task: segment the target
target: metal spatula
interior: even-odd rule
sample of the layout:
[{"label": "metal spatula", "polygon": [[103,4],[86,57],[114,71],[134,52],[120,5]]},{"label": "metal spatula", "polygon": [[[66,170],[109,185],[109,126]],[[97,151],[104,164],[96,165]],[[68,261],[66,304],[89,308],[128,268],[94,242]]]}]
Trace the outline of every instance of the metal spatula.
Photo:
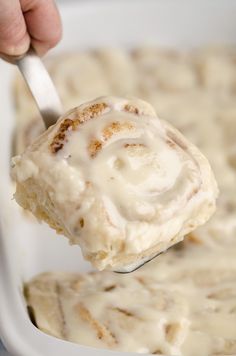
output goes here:
[{"label": "metal spatula", "polygon": [[58,95],[53,83],[47,71],[40,58],[36,53],[32,47],[31,47],[26,54],[20,57],[13,57],[7,56],[3,57],[8,61],[18,66],[29,88],[38,107],[45,124],[46,128],[56,123],[57,119],[62,115],[62,107],[61,102]]}]

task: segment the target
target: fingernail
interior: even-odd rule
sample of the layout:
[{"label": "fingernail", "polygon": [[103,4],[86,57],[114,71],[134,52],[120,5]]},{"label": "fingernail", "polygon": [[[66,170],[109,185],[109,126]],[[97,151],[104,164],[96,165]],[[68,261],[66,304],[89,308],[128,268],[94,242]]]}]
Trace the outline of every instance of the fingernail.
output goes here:
[{"label": "fingernail", "polygon": [[29,48],[29,42],[25,42],[25,43],[15,46],[7,46],[3,48],[0,49],[2,53],[4,53],[11,56],[18,56],[24,54]]},{"label": "fingernail", "polygon": [[24,54],[29,48],[30,43],[30,39],[28,35],[26,34],[22,39],[15,44],[10,43],[5,40],[0,42],[0,52],[10,56],[18,56]]}]

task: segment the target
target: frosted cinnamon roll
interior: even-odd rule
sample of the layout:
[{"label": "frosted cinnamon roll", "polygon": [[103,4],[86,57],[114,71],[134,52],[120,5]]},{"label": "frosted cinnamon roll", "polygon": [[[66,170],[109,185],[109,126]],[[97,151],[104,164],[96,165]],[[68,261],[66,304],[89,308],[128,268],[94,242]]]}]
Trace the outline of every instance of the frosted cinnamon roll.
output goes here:
[{"label": "frosted cinnamon roll", "polygon": [[104,97],[82,105],[68,112],[32,144],[23,155],[15,157],[13,161],[13,174],[17,182],[16,199],[21,206],[29,210],[40,220],[45,221],[52,227],[69,238],[71,244],[80,244],[84,257],[100,270],[107,269],[121,271],[131,270],[183,239],[184,236],[208,220],[214,211],[217,194],[217,186],[212,171],[206,158],[186,139],[174,128],[166,122],[158,119],[154,110],[149,104],[140,100],[130,100],[113,97]]},{"label": "frosted cinnamon roll", "polygon": [[189,325],[188,300],[180,294],[176,288],[169,288],[154,282],[148,283],[135,273],[127,276],[123,276],[109,272],[99,273],[99,272],[80,275],[69,273],[56,273],[45,273],[37,276],[27,284],[25,289],[27,301],[33,320],[38,328],[52,336],[92,347],[111,349],[115,351],[134,352],[159,355],[182,355],[181,348],[188,334]]}]

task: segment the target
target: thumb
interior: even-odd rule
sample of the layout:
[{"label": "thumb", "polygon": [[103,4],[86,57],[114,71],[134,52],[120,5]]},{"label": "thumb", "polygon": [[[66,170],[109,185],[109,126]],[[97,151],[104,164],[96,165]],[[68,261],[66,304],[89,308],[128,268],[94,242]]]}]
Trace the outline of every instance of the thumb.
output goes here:
[{"label": "thumb", "polygon": [[20,4],[18,0],[0,0],[0,53],[13,56],[21,55],[27,51],[29,47],[30,41],[25,22],[22,12]]}]

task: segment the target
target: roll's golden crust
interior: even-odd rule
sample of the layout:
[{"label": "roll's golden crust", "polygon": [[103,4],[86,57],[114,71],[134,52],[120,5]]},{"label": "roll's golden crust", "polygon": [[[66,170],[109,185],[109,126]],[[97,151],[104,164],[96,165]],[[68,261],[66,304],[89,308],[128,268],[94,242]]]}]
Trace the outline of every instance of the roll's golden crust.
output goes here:
[{"label": "roll's golden crust", "polygon": [[63,148],[66,137],[68,131],[71,130],[75,131],[81,125],[87,121],[96,117],[103,114],[108,107],[105,103],[100,103],[89,106],[80,112],[79,113],[79,110],[76,116],[76,119],[72,120],[68,118],[69,119],[66,118],[60,125],[59,129],[57,133],[50,144],[50,146],[52,153],[56,153],[61,149]]}]

